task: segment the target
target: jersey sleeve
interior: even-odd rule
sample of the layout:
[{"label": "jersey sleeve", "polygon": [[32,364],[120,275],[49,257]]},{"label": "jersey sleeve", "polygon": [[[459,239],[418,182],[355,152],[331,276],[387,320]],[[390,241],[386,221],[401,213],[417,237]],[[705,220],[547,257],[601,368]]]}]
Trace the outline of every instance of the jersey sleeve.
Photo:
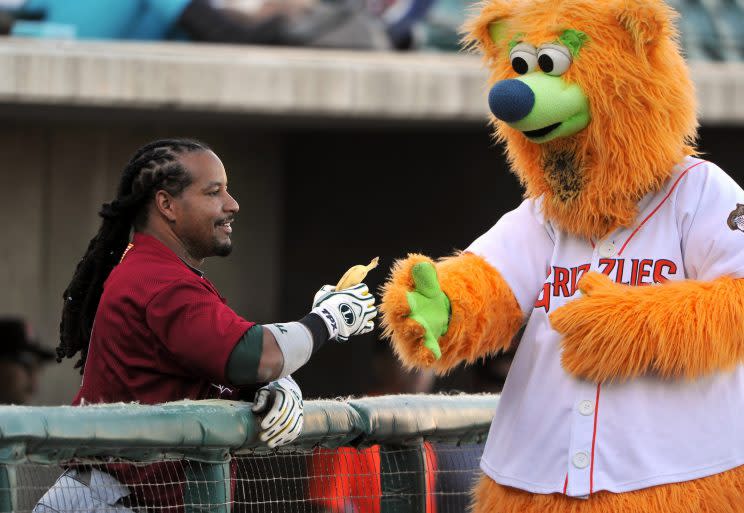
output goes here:
[{"label": "jersey sleeve", "polygon": [[550,229],[539,212],[539,203],[528,198],[516,209],[506,214],[488,231],[471,244],[465,251],[481,256],[501,274],[514,294],[525,316],[529,316],[543,284],[553,255],[554,243]]},{"label": "jersey sleeve", "polygon": [[228,359],[235,346],[245,333],[254,323],[247,321],[238,315],[230,308],[211,290],[195,281],[185,280],[178,280],[157,293],[148,304],[146,310],[146,317],[148,325],[175,360],[185,369],[196,377],[200,377],[218,383],[227,383],[226,372]]},{"label": "jersey sleeve", "polygon": [[682,183],[676,199],[677,218],[681,236],[681,246],[686,276],[690,279],[708,281],[723,276],[744,277],[744,191],[735,181],[716,165],[706,162],[697,169],[691,169]]}]

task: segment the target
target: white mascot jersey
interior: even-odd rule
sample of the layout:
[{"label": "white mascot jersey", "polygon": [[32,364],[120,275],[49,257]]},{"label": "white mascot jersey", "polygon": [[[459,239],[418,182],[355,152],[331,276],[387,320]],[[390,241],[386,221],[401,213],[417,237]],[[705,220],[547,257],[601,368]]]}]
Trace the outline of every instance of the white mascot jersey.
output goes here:
[{"label": "white mascot jersey", "polygon": [[494,227],[475,241],[466,251],[483,256],[504,278],[517,298],[528,322],[506,381],[480,464],[484,472],[498,483],[536,493],[560,493],[580,498],[601,490],[621,492],[709,476],[744,464],[744,365],[694,381],[663,379],[650,373],[627,382],[599,384],[569,376],[560,363],[560,335],[552,329],[547,315],[578,296],[577,281],[587,271],[603,272],[617,282],[636,286],[683,279],[709,281],[721,276],[744,277],[744,192],[723,170],[706,161],[689,158],[679,165],[660,191],[647,195],[638,203],[638,218],[631,228],[621,228],[598,241],[577,238],[554,227],[542,217],[539,201],[527,199],[515,210],[502,217]]}]

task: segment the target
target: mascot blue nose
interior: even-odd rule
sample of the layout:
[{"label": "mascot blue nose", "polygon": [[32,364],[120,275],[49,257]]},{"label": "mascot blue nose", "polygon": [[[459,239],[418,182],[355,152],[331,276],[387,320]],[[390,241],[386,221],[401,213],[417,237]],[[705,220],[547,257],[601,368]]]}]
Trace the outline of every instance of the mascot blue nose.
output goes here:
[{"label": "mascot blue nose", "polygon": [[488,100],[490,109],[496,118],[506,122],[516,122],[526,117],[533,109],[535,102],[535,97],[534,93],[530,87],[521,81],[512,79],[501,81],[494,85],[489,94]]}]

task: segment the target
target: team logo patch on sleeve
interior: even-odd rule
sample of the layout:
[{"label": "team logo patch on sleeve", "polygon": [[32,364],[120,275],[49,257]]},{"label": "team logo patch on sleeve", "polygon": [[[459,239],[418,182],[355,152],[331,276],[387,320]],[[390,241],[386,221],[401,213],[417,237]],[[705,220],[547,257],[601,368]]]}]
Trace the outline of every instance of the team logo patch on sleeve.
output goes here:
[{"label": "team logo patch on sleeve", "polygon": [[728,218],[727,223],[731,230],[739,230],[744,232],[744,204],[738,204],[737,202],[737,207],[731,212]]}]

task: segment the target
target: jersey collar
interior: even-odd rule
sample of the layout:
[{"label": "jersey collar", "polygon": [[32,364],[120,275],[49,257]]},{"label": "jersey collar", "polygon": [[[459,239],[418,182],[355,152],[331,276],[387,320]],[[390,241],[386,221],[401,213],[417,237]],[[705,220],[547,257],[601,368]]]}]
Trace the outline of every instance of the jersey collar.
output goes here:
[{"label": "jersey collar", "polygon": [[204,273],[200,270],[192,266],[177,255],[161,241],[155,237],[141,232],[135,232],[132,241],[133,248],[143,249],[160,257],[169,260],[177,261],[183,264],[194,273],[201,278],[204,278]]}]

